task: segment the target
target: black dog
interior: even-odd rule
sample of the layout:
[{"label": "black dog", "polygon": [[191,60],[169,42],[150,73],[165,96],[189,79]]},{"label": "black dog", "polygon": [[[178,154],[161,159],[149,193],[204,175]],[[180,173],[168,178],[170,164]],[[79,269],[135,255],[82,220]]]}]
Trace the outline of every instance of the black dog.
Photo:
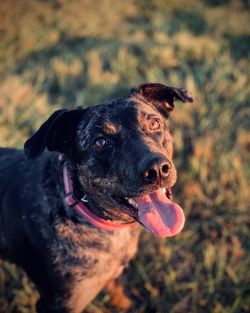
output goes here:
[{"label": "black dog", "polygon": [[185,102],[192,102],[192,96],[184,89],[169,87],[159,84],[146,84],[132,90],[130,96],[85,109],[65,110],[56,111],[25,144],[25,152],[6,148],[0,148],[0,252],[1,256],[22,266],[36,285],[41,295],[37,305],[37,312],[42,313],[81,312],[106,284],[119,276],[124,268],[136,252],[139,234],[140,224],[144,225],[150,232],[162,237],[173,236],[183,228],[184,216],[180,207],[169,200],[171,188],[176,180],[176,171],[172,161],[173,146],[171,137],[165,121],[174,107],[174,100]]}]

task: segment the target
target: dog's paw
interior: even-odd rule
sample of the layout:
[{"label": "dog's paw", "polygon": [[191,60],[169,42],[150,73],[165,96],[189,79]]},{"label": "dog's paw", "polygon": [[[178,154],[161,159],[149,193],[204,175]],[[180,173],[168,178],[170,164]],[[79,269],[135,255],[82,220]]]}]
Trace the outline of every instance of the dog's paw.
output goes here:
[{"label": "dog's paw", "polygon": [[119,294],[112,298],[111,303],[111,305],[119,309],[123,310],[127,310],[132,306],[132,302],[124,293],[119,295]]},{"label": "dog's paw", "polygon": [[105,290],[109,293],[111,297],[111,301],[110,303],[112,306],[121,310],[127,310],[132,307],[132,302],[126,294],[125,294],[123,286],[120,279],[119,278],[116,280],[112,280],[107,284]]}]

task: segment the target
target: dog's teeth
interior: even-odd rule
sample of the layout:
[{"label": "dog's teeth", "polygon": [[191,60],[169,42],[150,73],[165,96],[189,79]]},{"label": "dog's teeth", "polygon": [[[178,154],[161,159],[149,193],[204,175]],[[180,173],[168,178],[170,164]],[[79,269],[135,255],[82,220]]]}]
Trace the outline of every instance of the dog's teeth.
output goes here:
[{"label": "dog's teeth", "polygon": [[137,202],[133,199],[129,198],[128,201],[131,205],[137,208],[138,208],[138,206]]},{"label": "dog's teeth", "polygon": [[162,190],[165,194],[166,192],[166,188],[162,188]]},{"label": "dog's teeth", "polygon": [[134,203],[133,199],[127,198],[128,202],[133,205],[133,201]]}]

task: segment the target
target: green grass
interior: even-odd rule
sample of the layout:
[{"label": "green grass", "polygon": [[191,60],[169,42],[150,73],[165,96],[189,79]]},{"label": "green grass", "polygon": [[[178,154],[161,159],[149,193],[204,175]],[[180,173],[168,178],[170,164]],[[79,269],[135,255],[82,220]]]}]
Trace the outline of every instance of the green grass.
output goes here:
[{"label": "green grass", "polygon": [[[105,0],[98,2],[88,0],[34,1],[21,1],[10,0],[0,3],[0,145],[22,147],[24,141],[57,107],[87,106],[128,93],[130,88],[144,82],[161,82],[171,85],[184,86],[191,90],[195,99],[194,104],[177,104],[170,123],[175,140],[175,160],[178,170],[178,181],[174,191],[175,201],[181,204],[185,211],[187,221],[183,232],[174,238],[162,240],[144,232],[137,257],[131,264],[123,279],[136,307],[135,312],[159,313],[198,312],[233,313],[250,311],[250,293],[249,194],[248,184],[250,175],[249,153],[250,149],[249,96],[249,59],[250,43],[249,20],[249,1],[181,0],[154,0],[125,1]],[[38,295],[24,273],[12,264],[3,261],[0,268],[0,313],[32,313]],[[87,313],[110,313],[115,311],[109,304],[109,295],[102,294],[88,308]]]}]

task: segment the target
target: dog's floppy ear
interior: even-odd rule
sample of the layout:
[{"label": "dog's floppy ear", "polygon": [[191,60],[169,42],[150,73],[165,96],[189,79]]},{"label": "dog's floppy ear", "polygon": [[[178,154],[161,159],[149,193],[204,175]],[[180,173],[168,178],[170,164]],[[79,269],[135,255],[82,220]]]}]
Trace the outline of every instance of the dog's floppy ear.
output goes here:
[{"label": "dog's floppy ear", "polygon": [[40,156],[46,147],[50,151],[57,151],[62,153],[69,152],[73,147],[78,124],[85,114],[83,109],[77,109],[69,111],[65,109],[61,109],[54,112],[44,124],[38,129],[36,133],[31,136],[25,143],[24,148],[25,153],[28,159],[34,159]]},{"label": "dog's floppy ear", "polygon": [[183,88],[172,87],[157,83],[152,83],[150,84],[145,84],[141,85],[137,88],[132,89],[132,94],[141,98],[143,98],[147,101],[153,104],[156,108],[158,110],[166,117],[168,117],[170,112],[174,109],[174,101],[176,100],[180,101],[184,103],[189,102],[193,102],[192,96],[190,92]]}]

